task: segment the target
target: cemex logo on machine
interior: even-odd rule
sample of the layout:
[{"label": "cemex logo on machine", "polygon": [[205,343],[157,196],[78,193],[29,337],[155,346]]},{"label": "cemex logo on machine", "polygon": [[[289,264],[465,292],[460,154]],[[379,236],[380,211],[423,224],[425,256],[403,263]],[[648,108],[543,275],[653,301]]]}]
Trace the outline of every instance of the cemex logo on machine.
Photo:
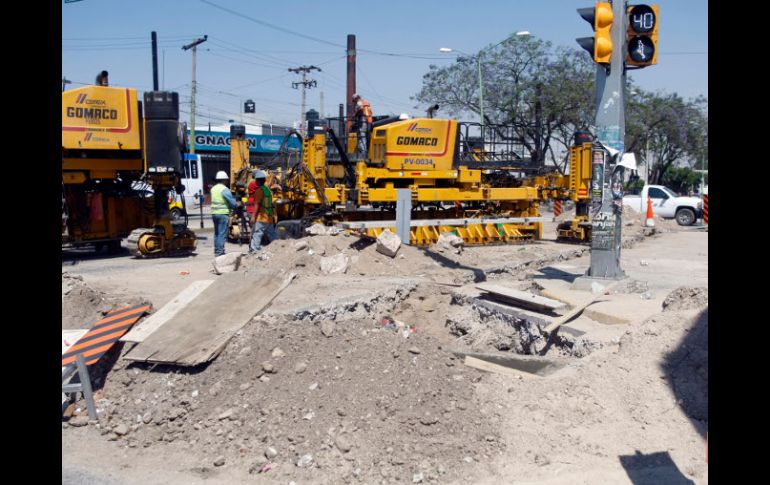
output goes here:
[{"label": "cemex logo on machine", "polygon": [[78,96],[76,103],[77,104],[100,105],[106,105],[106,101],[105,100],[101,100],[87,99],[87,93],[83,93]]},{"label": "cemex logo on machine", "polygon": [[92,137],[93,133],[90,132],[86,134],[84,138],[84,141],[90,141],[91,137]]},{"label": "cemex logo on machine", "polygon": [[413,132],[424,133],[430,133],[432,132],[431,128],[423,127],[417,127],[418,123],[416,122],[412,124],[407,128],[407,131]]}]

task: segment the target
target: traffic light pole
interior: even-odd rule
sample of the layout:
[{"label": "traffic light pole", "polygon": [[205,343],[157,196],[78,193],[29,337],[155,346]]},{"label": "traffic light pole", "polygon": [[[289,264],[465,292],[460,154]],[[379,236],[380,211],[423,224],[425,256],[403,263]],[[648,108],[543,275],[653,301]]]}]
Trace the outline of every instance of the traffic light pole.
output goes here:
[{"label": "traffic light pole", "polygon": [[624,121],[626,76],[624,67],[625,55],[624,51],[626,31],[626,8],[624,0],[614,0],[612,4],[613,22],[611,33],[613,48],[609,67],[605,64],[597,64],[596,88],[596,116],[595,120],[597,140],[603,146],[617,151],[616,157],[610,156],[605,150],[595,151],[594,162],[600,161],[597,157],[601,157],[601,164],[595,163],[594,180],[597,184],[596,197],[592,197],[592,220],[591,263],[586,275],[590,278],[599,278],[617,280],[626,277],[620,266],[622,215],[622,170],[617,164],[624,151],[625,119]]}]

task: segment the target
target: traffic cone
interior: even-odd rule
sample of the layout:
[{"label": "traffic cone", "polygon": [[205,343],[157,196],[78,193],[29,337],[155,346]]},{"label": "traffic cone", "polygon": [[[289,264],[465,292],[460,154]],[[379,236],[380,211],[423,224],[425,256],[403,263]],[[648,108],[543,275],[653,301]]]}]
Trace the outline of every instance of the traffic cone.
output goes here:
[{"label": "traffic cone", "polygon": [[645,222],[646,227],[654,227],[655,223],[654,222],[654,216],[651,201],[652,200],[648,197],[647,201],[647,205],[646,224]]}]

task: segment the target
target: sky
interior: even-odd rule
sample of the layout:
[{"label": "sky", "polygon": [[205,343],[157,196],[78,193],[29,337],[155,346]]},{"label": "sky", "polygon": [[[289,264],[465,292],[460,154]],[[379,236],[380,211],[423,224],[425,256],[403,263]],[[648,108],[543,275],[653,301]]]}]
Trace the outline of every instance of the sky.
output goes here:
[{"label": "sky", "polygon": [[[62,75],[72,82],[67,89],[93,83],[97,73],[107,69],[111,86],[135,87],[141,91],[152,90],[151,31],[156,31],[159,39],[158,60],[161,89],[179,91],[183,121],[189,120],[193,52],[181,48],[206,34],[209,39],[198,46],[197,65],[196,125],[221,124],[236,118],[247,98],[256,102],[257,118],[265,123],[289,125],[300,118],[301,91],[291,86],[302,78],[287,69],[312,65],[322,68],[308,75],[317,85],[307,90],[307,109],[319,110],[323,92],[323,114],[336,116],[339,104],[345,102],[346,59],[345,54],[347,34],[357,35],[357,92],[370,101],[375,115],[406,113],[422,117],[425,107],[416,108],[411,98],[421,90],[423,76],[431,64],[442,66],[456,61],[457,53],[441,53],[438,48],[447,47],[473,54],[483,47],[495,44],[521,30],[559,46],[579,48],[574,38],[593,36],[592,28],[575,10],[594,5],[591,0],[410,0],[392,0],[385,2],[295,0],[288,2],[249,0],[82,0],[62,5]],[[660,0],[658,64],[628,73],[631,79],[644,90],[678,94],[686,99],[708,94],[708,0]]]}]

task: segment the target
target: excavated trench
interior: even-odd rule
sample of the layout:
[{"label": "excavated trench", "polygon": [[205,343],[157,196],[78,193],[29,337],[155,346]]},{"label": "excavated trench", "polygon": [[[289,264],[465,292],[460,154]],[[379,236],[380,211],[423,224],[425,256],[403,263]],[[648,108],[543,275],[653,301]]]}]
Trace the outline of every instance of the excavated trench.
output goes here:
[{"label": "excavated trench", "polygon": [[333,321],[339,324],[352,320],[369,320],[374,328],[397,329],[425,333],[436,339],[444,350],[459,353],[495,353],[501,355],[518,355],[551,358],[582,358],[601,347],[600,343],[592,341],[586,334],[574,335],[567,332],[557,333],[549,340],[543,336],[542,330],[549,320],[531,315],[514,315],[498,309],[499,304],[463,293],[457,288],[435,283],[410,280],[400,285],[387,287],[365,298],[358,298],[332,302],[308,308],[299,308],[287,314],[292,320],[310,323]]}]

